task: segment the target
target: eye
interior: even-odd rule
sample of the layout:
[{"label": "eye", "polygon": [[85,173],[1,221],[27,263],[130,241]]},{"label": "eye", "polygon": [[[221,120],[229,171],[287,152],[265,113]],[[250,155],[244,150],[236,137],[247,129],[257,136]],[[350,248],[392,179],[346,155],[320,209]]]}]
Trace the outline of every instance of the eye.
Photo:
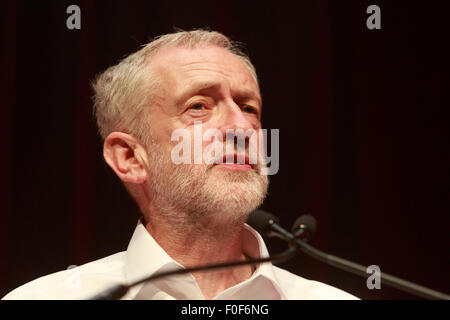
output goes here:
[{"label": "eye", "polygon": [[259,112],[258,111],[255,107],[249,106],[245,106],[242,108],[243,112],[259,115],[258,114]]},{"label": "eye", "polygon": [[196,103],[192,105],[191,105],[189,109],[196,110],[203,110],[205,108],[204,104],[200,103]]}]

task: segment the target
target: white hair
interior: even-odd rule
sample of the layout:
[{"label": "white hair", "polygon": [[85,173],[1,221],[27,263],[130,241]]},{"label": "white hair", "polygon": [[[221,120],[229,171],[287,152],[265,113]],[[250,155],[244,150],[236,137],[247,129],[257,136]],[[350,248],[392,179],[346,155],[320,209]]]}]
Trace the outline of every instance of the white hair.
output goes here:
[{"label": "white hair", "polygon": [[192,49],[202,45],[214,45],[228,50],[242,60],[258,84],[256,72],[249,58],[242,50],[241,44],[235,42],[218,32],[206,30],[182,31],[162,35],[145,45],[138,51],[130,55],[98,76],[93,83],[94,95],[94,114],[96,118],[100,134],[104,140],[113,131],[128,132],[138,139],[145,145],[149,145],[150,125],[151,118],[148,117],[148,110],[159,87],[159,79],[152,75],[152,71],[148,66],[151,58],[162,49],[173,46]]}]

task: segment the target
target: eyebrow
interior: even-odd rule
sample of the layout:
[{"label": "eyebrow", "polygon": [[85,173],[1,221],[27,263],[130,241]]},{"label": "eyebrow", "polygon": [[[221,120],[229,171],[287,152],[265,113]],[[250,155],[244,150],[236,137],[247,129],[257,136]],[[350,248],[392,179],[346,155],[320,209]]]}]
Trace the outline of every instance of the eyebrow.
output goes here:
[{"label": "eyebrow", "polygon": [[[222,85],[218,82],[210,81],[195,82],[192,87],[187,90],[176,97],[177,104],[181,103],[185,101],[190,97],[203,91],[214,89],[220,89]],[[261,98],[250,90],[239,90],[238,94],[236,95],[238,100],[243,100],[252,99],[258,102],[259,106],[262,107],[262,103]]]},{"label": "eyebrow", "polygon": [[193,84],[188,90],[183,92],[179,95],[176,98],[177,103],[181,103],[185,101],[190,97],[196,94],[206,90],[213,89],[220,89],[221,86],[220,83],[207,81],[208,82],[198,82]]}]

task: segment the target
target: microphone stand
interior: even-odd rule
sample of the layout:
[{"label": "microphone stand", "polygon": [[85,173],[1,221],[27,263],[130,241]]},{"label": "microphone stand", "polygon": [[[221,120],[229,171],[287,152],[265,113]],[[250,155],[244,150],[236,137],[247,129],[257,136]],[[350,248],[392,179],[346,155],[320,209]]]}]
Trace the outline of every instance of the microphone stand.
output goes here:
[{"label": "microphone stand", "polygon": [[[291,245],[299,249],[303,252],[312,257],[327,264],[363,277],[367,277],[367,268],[361,265],[339,257],[329,254],[328,254],[316,249],[298,238],[295,238],[290,241]],[[434,290],[383,272],[380,272],[380,277],[381,283],[412,294],[418,296],[428,299],[450,300],[450,296],[444,293]]]},{"label": "microphone stand", "polygon": [[[367,277],[367,267],[356,263],[321,251],[306,243],[302,238],[307,229],[302,228],[298,230],[293,234],[281,227],[273,220],[269,220],[268,222],[270,226],[269,236],[276,236],[288,242],[291,247],[295,247],[310,256],[320,261],[343,270],[363,277]],[[450,300],[450,295],[431,289],[400,278],[380,271],[380,277],[381,283],[408,293],[428,299]]]},{"label": "microphone stand", "polygon": [[174,275],[203,271],[247,265],[259,264],[269,262],[275,262],[279,263],[287,261],[296,255],[297,251],[297,247],[289,247],[287,250],[277,255],[270,257],[255,259],[251,259],[244,261],[229,262],[217,264],[210,264],[203,266],[185,269],[173,270],[172,271],[156,273],[140,280],[136,281],[129,285],[121,284],[116,285],[92,297],[87,300],[114,300],[122,298],[128,291],[132,287],[142,283]]}]

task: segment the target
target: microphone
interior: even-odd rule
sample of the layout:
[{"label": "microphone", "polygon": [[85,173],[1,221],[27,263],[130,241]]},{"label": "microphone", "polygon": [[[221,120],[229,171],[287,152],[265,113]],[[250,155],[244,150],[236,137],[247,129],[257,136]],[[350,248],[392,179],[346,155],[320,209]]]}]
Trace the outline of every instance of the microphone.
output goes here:
[{"label": "microphone", "polygon": [[296,219],[294,223],[292,228],[292,232],[295,238],[300,238],[304,241],[307,242],[315,235],[317,228],[317,222],[315,218],[311,215],[309,214],[305,214]]},{"label": "microphone", "polygon": [[286,241],[291,242],[298,238],[304,239],[305,242],[309,241],[315,233],[317,224],[315,218],[309,214],[300,216],[294,223],[291,234],[279,225],[279,219],[274,215],[266,211],[257,209],[251,213],[248,218],[247,223],[260,233],[270,237],[278,237]]},{"label": "microphone", "polygon": [[[288,232],[280,226],[278,220],[274,215],[262,210],[255,210],[251,216],[255,229],[268,236],[277,236],[289,242],[290,247],[295,247],[310,256],[325,263],[349,272],[365,277],[367,276],[366,267],[348,260],[331,255],[318,250],[306,243],[314,234],[317,224],[314,218],[308,215],[299,217],[295,222],[293,226],[293,234]],[[418,296],[429,299],[440,299],[449,300],[450,296],[446,294],[427,288],[380,271],[380,277],[381,283]]]},{"label": "microphone", "polygon": [[[174,270],[166,272],[156,273],[127,285],[125,284],[118,284],[111,287],[88,299],[89,300],[114,300],[122,298],[127,293],[129,289],[139,284],[156,280],[174,275],[195,272],[219,269],[236,267],[246,265],[252,265],[269,262],[280,263],[287,261],[296,255],[297,251],[296,247],[289,247],[287,250],[277,255],[270,257],[254,259],[250,259],[245,261],[236,261],[217,264],[210,264],[192,268]],[[247,224],[251,225],[255,229],[266,225],[267,221],[261,219],[259,215],[258,215],[248,219]],[[274,224],[275,231],[273,235],[285,234],[289,237],[290,233],[279,227],[277,223],[273,222]],[[271,216],[270,218],[278,221],[277,217]],[[258,227],[254,227],[255,223]]]},{"label": "microphone", "polygon": [[247,220],[247,224],[248,224],[261,234],[264,234],[270,237],[274,237],[275,236],[287,241],[291,241],[295,239],[293,235],[284,229],[279,225],[279,219],[275,216],[270,213],[259,209],[252,212],[249,216]]}]

